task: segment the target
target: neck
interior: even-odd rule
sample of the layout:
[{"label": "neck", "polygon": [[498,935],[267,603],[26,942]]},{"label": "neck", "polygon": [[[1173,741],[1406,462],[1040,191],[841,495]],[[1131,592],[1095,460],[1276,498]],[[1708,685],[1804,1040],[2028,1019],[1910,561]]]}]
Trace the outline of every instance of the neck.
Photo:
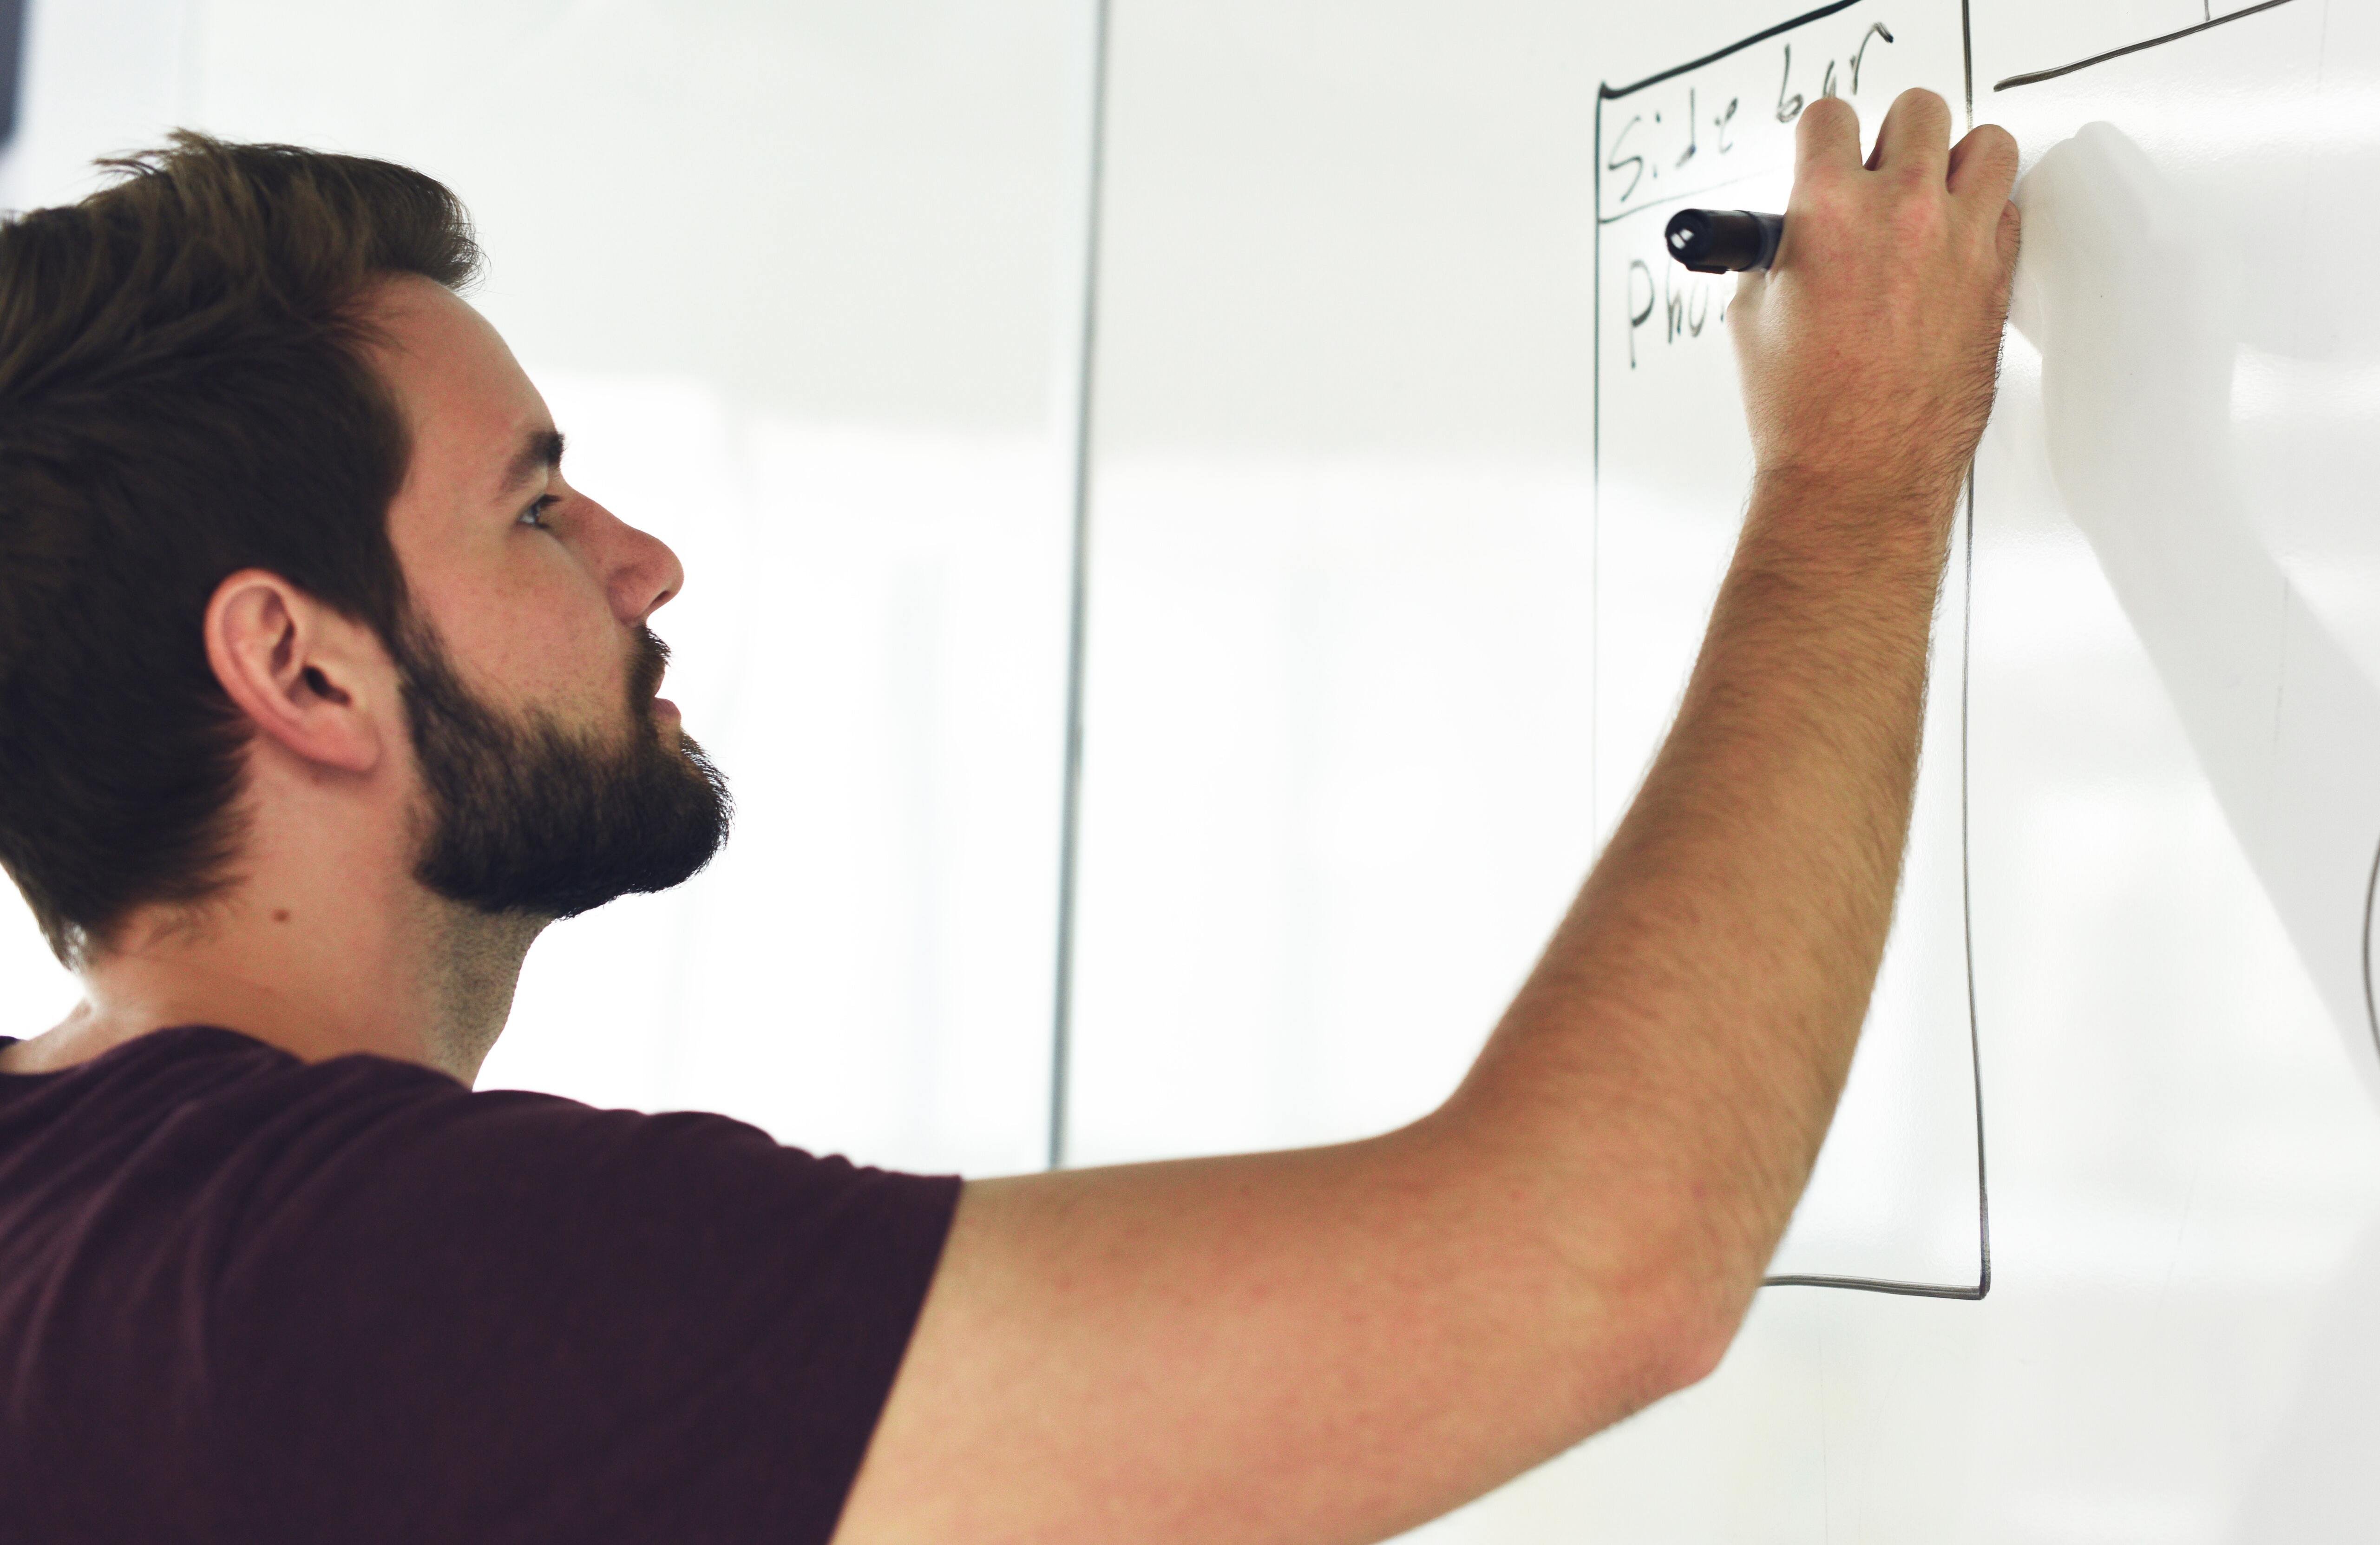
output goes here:
[{"label": "neck", "polygon": [[260,896],[250,882],[195,907],[151,908],[133,915],[82,967],[85,999],[58,1028],[6,1051],[0,1070],[40,1071],[73,1064],[140,1035],[174,1026],[205,1024],[238,1031],[310,1062],[359,1052],[417,1063],[470,1083],[504,1025],[526,954],[543,919],[482,914],[427,894],[407,879],[372,906],[349,893],[339,906],[301,906],[293,896]]}]

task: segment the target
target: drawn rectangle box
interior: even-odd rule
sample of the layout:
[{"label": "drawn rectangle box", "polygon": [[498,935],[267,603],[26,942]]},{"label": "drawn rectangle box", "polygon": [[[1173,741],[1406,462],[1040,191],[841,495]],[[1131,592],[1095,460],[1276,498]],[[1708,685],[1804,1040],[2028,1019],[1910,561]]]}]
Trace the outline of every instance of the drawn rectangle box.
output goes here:
[{"label": "drawn rectangle box", "polygon": [[[1667,257],[1660,238],[1670,213],[1686,205],[1782,211],[1791,187],[1795,120],[1806,103],[1832,93],[1857,106],[1868,139],[1900,90],[1923,84],[1961,103],[1966,55],[1956,7],[1845,0],[1631,86],[1604,88],[1598,112],[1596,246],[1597,809],[1605,834],[1624,810],[1674,712],[1737,530],[1753,462],[1724,319],[1735,279],[1690,274]],[[1969,977],[1964,839],[1964,660],[1967,528],[1961,516],[1937,622],[1925,738],[1909,852],[1893,932],[1846,1093],[1806,1195],[1772,1265],[1772,1279],[1975,1298],[1989,1286],[1977,1036]]]}]

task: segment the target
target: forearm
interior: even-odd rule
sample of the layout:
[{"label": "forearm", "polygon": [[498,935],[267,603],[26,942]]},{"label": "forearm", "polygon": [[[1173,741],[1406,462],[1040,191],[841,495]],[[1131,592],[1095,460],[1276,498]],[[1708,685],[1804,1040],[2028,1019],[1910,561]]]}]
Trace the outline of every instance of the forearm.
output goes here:
[{"label": "forearm", "polygon": [[1562,1176],[1566,1210],[1548,1225],[1577,1235],[1571,1257],[1652,1296],[1686,1295],[1693,1302],[1647,1306],[1660,1322],[1731,1327],[1761,1274],[1803,1185],[1843,1082],[1890,920],[1917,756],[1929,632],[1956,487],[1896,493],[1779,478],[1759,484],[1675,726],[1597,867],[1461,1091],[1435,1120],[1509,1163]]}]

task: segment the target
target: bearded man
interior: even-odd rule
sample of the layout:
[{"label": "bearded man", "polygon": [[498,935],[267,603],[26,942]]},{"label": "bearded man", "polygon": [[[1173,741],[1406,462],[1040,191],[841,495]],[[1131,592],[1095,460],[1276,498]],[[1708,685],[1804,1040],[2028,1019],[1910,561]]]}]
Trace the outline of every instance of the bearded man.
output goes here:
[{"label": "bearded man", "polygon": [[1470,1076],[1439,1110],[1397,1133],[1327,1149],[960,1184],[817,1159],[721,1116],[602,1112],[546,1096],[471,1090],[534,938],[556,919],[694,874],[727,831],[725,785],[657,691],[667,656],[649,625],[684,583],[675,556],[565,480],[561,432],[496,333],[459,297],[478,261],[463,210],[431,178],[378,161],[183,136],[88,200],[0,225],[0,858],[86,995],[63,1024],[0,1048],[0,1527],[9,1541],[1190,1541],[1297,1545],[1382,1539],[1478,1495],[1716,1365],[1803,1188],[1846,1071],[1888,923],[1913,773],[1929,626],[1957,490],[1989,404],[2015,240],[2013,142],[1988,128],[1950,147],[1940,99],[1915,91],[1895,103],[1865,163],[1851,108],[1829,99],[1805,112],[1785,246],[1730,310],[1759,458],[1742,539],[1678,722],[1640,797]]}]

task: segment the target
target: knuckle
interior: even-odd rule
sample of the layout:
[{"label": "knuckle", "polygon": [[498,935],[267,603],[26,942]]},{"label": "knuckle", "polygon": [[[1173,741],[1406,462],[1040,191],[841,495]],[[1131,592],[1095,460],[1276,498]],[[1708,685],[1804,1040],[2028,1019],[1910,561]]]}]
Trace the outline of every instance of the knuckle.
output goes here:
[{"label": "knuckle", "polygon": [[1806,221],[1826,225],[1842,224],[1852,219],[1860,201],[1856,190],[1840,176],[1807,176],[1797,189],[1792,211]]},{"label": "knuckle", "polygon": [[1905,154],[1887,161],[1879,169],[1884,180],[1903,199],[1912,198],[1941,184],[1940,167]]},{"label": "knuckle", "polygon": [[1886,216],[1896,239],[1902,244],[1922,249],[1925,246],[1941,242],[1949,231],[1949,221],[1941,200],[1916,198],[1898,201]]}]

